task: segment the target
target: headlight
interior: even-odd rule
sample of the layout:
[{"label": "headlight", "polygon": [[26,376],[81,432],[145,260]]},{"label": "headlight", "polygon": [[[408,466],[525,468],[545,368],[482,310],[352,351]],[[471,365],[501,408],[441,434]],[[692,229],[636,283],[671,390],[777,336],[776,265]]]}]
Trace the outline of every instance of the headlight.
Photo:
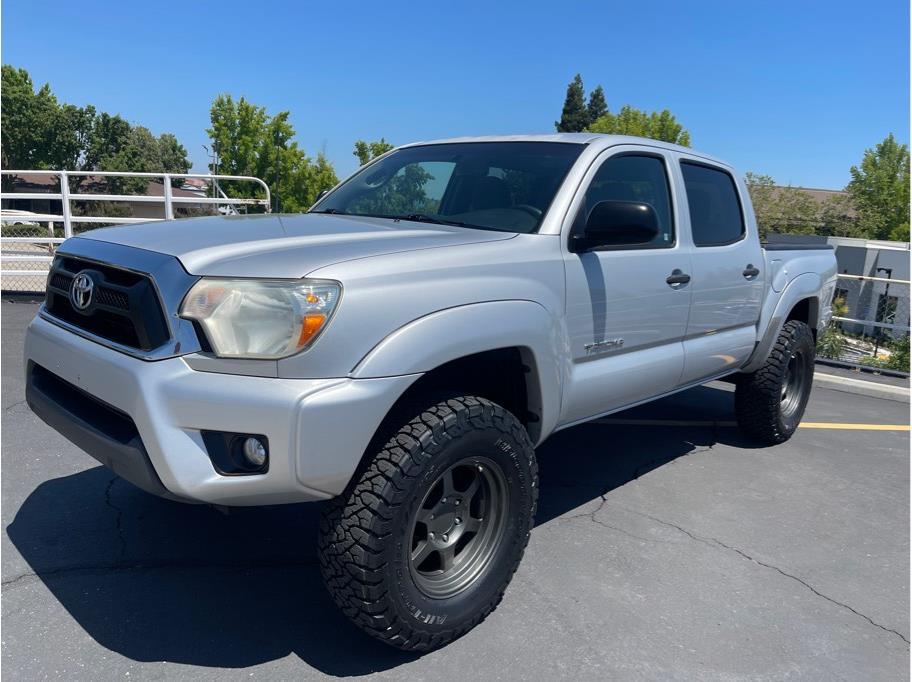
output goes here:
[{"label": "headlight", "polygon": [[203,278],[192,287],[181,306],[180,317],[198,321],[216,356],[273,359],[289,356],[308,347],[327,325],[341,295],[341,285],[337,282],[322,280],[272,280]]}]

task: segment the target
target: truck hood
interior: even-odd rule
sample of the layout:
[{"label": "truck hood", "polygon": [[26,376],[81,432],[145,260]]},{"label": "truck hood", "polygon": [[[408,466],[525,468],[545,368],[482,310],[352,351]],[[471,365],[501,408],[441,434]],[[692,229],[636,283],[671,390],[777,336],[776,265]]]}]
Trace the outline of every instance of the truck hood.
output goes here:
[{"label": "truck hood", "polygon": [[154,251],[177,257],[190,274],[211,276],[297,278],[323,267],[345,261],[407,251],[503,240],[516,236],[511,233],[376,218],[319,214],[295,214],[197,218],[174,221],[147,223],[99,229],[84,233],[80,237]]}]

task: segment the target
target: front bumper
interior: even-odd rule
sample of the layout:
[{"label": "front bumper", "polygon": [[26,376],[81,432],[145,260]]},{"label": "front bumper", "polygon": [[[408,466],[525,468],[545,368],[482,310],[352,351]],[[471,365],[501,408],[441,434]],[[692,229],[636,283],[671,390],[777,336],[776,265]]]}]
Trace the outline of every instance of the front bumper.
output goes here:
[{"label": "front bumper", "polygon": [[[383,417],[418,375],[370,379],[283,379],[204,372],[191,369],[181,356],[153,362],[134,358],[73,334],[38,316],[29,326],[25,340],[28,404],[47,423],[116,472],[152,493],[181,500],[226,505],[262,505],[326,499],[342,493]],[[257,475],[225,476],[215,470],[201,437],[202,430],[265,434],[270,445],[269,471]],[[135,425],[136,438],[127,431],[108,432],[106,422],[93,415],[107,407]],[[56,378],[77,390],[49,391]],[[50,373],[52,382],[43,382],[36,366]],[[83,395],[86,405],[103,404],[87,412],[78,396]]]}]

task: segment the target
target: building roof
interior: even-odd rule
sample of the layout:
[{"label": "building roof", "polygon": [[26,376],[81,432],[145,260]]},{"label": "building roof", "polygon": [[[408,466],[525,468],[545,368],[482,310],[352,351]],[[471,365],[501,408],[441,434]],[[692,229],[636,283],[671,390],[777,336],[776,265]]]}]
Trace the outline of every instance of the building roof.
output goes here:
[{"label": "building roof", "polygon": [[[844,190],[839,190],[790,186],[774,186],[773,193],[777,195],[786,190],[796,190],[806,195],[812,199],[821,207],[829,201],[835,198],[846,197],[850,197],[849,193]],[[845,216],[852,218],[856,217],[856,211],[850,202],[844,205],[845,211]]]},{"label": "building roof", "polygon": [[[59,177],[56,173],[50,172],[46,174],[32,174],[19,176],[11,175],[14,191],[59,193]],[[78,193],[93,194],[99,194],[106,193],[107,189],[104,176],[90,176],[83,176],[77,188]],[[193,188],[184,188],[172,187],[172,195],[179,197],[199,197],[203,195],[207,187]],[[149,178],[144,195],[164,197],[164,187],[162,181]],[[128,198],[122,201],[129,202]]]}]

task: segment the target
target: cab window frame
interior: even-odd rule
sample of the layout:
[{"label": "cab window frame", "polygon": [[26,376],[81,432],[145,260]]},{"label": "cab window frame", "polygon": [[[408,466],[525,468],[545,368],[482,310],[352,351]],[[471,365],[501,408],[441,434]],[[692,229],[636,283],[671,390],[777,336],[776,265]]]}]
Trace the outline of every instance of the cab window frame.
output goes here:
[{"label": "cab window frame", "polygon": [[678,245],[678,222],[676,218],[676,204],[672,176],[671,160],[664,154],[660,152],[641,150],[629,150],[609,155],[601,161],[595,160],[596,166],[586,186],[580,188],[580,204],[568,234],[568,248],[575,235],[584,233],[587,216],[587,207],[586,196],[594,181],[604,165],[611,161],[626,157],[637,157],[654,159],[660,162],[665,178],[665,185],[668,208],[669,226],[671,234],[670,240],[664,243],[648,244],[608,245],[597,246],[586,250],[591,252],[672,249]]},{"label": "cab window frame", "polygon": [[[687,202],[688,212],[688,220],[690,228],[690,237],[694,248],[701,249],[728,246],[744,241],[748,235],[747,224],[743,201],[740,189],[732,173],[726,168],[700,160],[685,157],[680,159],[679,163],[684,196]],[[687,182],[684,171],[686,165],[699,167],[718,172],[726,176],[731,184],[740,218],[740,234],[732,240],[700,244],[697,241],[691,211],[691,201],[687,186]]]}]

